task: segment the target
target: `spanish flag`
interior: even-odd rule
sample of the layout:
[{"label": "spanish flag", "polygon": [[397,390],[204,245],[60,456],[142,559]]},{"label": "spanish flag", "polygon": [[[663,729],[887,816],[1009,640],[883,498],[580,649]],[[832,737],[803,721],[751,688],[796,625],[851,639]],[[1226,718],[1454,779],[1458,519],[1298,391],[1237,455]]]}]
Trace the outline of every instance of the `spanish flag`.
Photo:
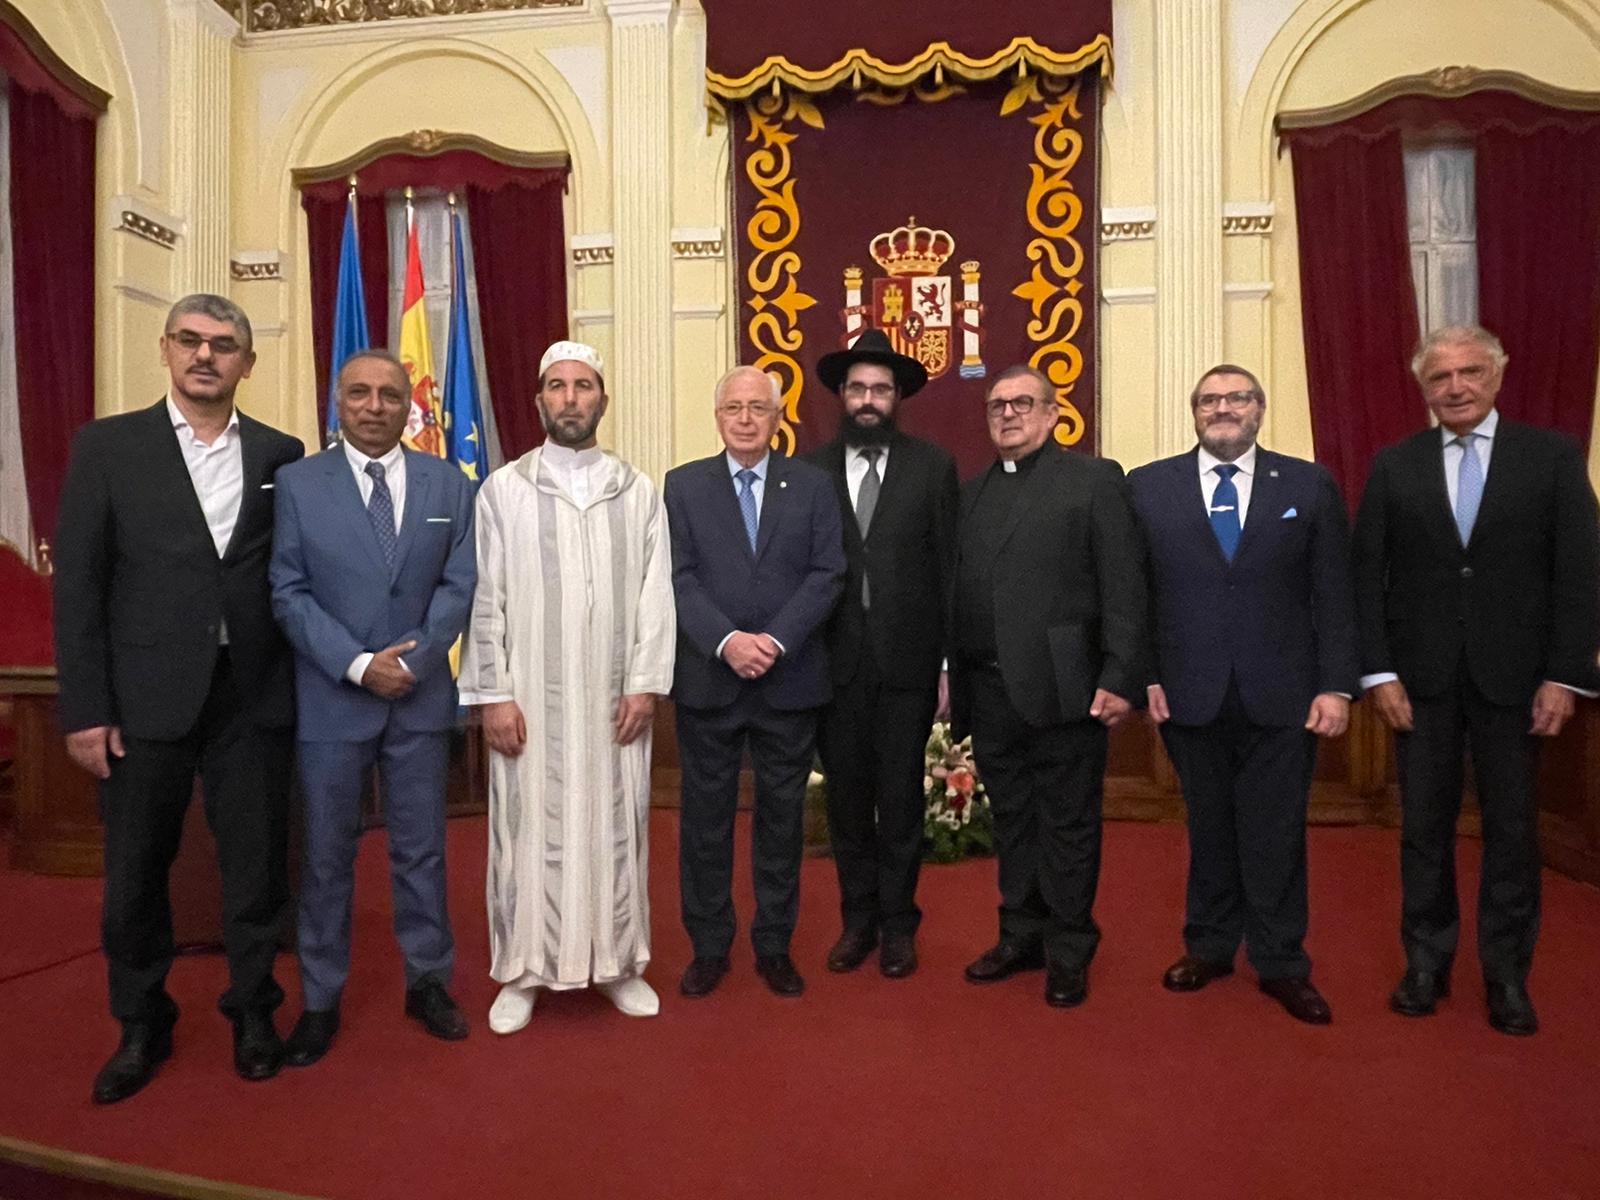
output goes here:
[{"label": "spanish flag", "polygon": [[414,450],[442,458],[446,456],[441,403],[433,363],[424,304],[425,289],[420,258],[418,232],[408,196],[407,211],[408,235],[405,282],[398,354],[408,373],[412,390],[412,401],[402,441]]}]

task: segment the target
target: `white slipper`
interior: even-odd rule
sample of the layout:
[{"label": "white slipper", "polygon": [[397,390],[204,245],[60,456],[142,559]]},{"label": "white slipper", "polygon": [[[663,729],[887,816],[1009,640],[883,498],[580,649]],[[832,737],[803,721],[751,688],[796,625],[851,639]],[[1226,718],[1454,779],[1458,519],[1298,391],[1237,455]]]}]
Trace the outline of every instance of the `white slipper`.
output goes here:
[{"label": "white slipper", "polygon": [[502,987],[489,1012],[488,1023],[491,1030],[498,1034],[507,1035],[519,1031],[529,1023],[535,1004],[537,988],[507,984]]},{"label": "white slipper", "polygon": [[641,976],[631,976],[625,978],[598,984],[597,989],[610,1000],[623,1015],[634,1017],[649,1017],[657,1015],[661,1009],[658,995]]}]

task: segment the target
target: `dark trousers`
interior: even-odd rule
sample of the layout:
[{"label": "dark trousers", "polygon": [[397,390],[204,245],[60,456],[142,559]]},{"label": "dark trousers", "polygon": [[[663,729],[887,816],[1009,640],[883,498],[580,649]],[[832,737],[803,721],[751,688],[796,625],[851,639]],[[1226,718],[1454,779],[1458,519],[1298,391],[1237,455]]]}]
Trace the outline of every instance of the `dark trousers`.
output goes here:
[{"label": "dark trousers", "polygon": [[272,1011],[284,998],[271,970],[288,898],[286,863],[287,801],[292,768],[291,731],[260,728],[241,710],[227,651],[219,654],[207,700],[193,729],[183,738],[168,742],[125,737],[126,757],[111,760],[111,776],[100,784],[100,807],[105,826],[105,869],[102,937],[108,963],[112,1014],[120,1020],[171,1024],[178,1010],[163,986],[175,953],[168,881],[198,771],[207,820],[215,840],[222,882],[223,934],[231,981],[219,1007],[231,1017],[250,1009]]},{"label": "dark trousers", "polygon": [[887,935],[914,935],[921,919],[914,896],[921,866],[925,803],[923,784],[926,745],[937,704],[937,689],[909,690],[882,686],[873,655],[864,653],[854,679],[836,689],[832,703],[822,711],[818,726],[818,748],[826,778],[829,831],[840,884],[842,921],[845,930],[880,930]]},{"label": "dark trousers", "polygon": [[683,920],[697,958],[727,955],[737,930],[732,894],[733,839],[740,769],[745,745],[749,746],[755,777],[752,852],[756,914],[750,932],[757,956],[787,954],[797,919],[805,791],[814,753],[817,710],[786,711],[773,709],[755,695],[727,707],[712,709],[677,708],[676,723],[682,774],[680,824],[680,886]]},{"label": "dark trousers", "polygon": [[1528,733],[1531,704],[1509,707],[1489,703],[1472,683],[1463,663],[1456,684],[1441,696],[1412,699],[1414,729],[1396,736],[1402,804],[1401,874],[1403,895],[1401,934],[1410,967],[1437,972],[1452,963],[1460,933],[1455,868],[1455,829],[1462,801],[1464,752],[1470,748],[1482,819],[1482,868],[1478,900],[1478,951],[1486,980],[1521,984],[1529,972],[1540,921],[1540,867],[1534,787],[1537,739]]},{"label": "dark trousers", "polygon": [[1308,919],[1306,839],[1306,812],[1316,751],[1315,736],[1302,728],[1256,726],[1247,717],[1235,686],[1231,681],[1217,719],[1203,727],[1165,723],[1160,731],[1180,780],[1186,806],[1190,851],[1184,938],[1187,953],[1210,962],[1232,962],[1242,939],[1251,964],[1262,979],[1309,978],[1311,963],[1303,948]]},{"label": "dark trousers", "polygon": [[305,845],[298,918],[298,948],[305,1008],[321,1011],[337,1007],[349,972],[354,866],[360,832],[361,802],[374,765],[379,769],[389,851],[394,930],[404,957],[406,987],[410,989],[429,978],[448,985],[453,963],[453,941],[446,904],[445,797],[450,734],[399,730],[390,726],[380,737],[362,742],[299,742],[298,754],[305,805]]},{"label": "dark trousers", "polygon": [[1092,916],[1101,856],[1102,792],[1107,750],[1107,730],[1093,719],[1040,728],[1029,726],[1008,700],[999,671],[987,668],[972,670],[972,732],[974,756],[993,809],[1000,892],[1000,937],[1023,947],[1042,945],[1051,965],[1086,969],[1099,943],[1100,931]]}]

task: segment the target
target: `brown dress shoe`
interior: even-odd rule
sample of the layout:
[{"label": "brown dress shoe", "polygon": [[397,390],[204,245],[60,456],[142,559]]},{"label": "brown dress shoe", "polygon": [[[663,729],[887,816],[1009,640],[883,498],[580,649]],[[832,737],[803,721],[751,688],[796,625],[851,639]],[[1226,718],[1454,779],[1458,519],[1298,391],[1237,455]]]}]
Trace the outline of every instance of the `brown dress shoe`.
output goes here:
[{"label": "brown dress shoe", "polygon": [[1189,992],[1199,990],[1213,980],[1231,975],[1234,971],[1233,964],[1206,960],[1186,954],[1167,969],[1162,980],[1163,987],[1172,992]]},{"label": "brown dress shoe", "polygon": [[727,956],[696,956],[689,964],[680,981],[680,994],[690,998],[702,998],[715,990],[729,969],[729,962]]},{"label": "brown dress shoe", "polygon": [[880,971],[883,976],[893,979],[903,978],[914,973],[918,965],[914,939],[911,935],[886,935],[883,939],[879,960]]},{"label": "brown dress shoe", "polygon": [[971,983],[985,983],[1003,980],[1021,971],[1042,969],[1046,965],[1042,946],[1025,947],[1003,940],[965,968],[964,976]]},{"label": "brown dress shoe", "polygon": [[1260,990],[1279,1002],[1292,1017],[1307,1024],[1324,1025],[1331,1023],[1331,1010],[1323,997],[1307,978],[1283,979],[1261,980],[1259,984]]},{"label": "brown dress shoe", "polygon": [[828,954],[826,964],[828,970],[837,973],[853,972],[864,963],[879,942],[875,929],[868,929],[845,930]]}]

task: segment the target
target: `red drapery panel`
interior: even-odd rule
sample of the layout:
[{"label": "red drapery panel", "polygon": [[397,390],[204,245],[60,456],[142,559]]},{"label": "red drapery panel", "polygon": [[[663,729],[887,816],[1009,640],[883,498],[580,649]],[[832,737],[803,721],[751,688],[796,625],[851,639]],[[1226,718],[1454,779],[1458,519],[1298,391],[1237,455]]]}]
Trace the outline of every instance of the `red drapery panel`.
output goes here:
[{"label": "red drapery panel", "polygon": [[12,88],[10,98],[11,233],[13,238],[17,374],[22,448],[31,516],[36,538],[53,539],[72,435],[94,416],[94,356],[91,352],[95,323],[94,286],[96,116],[68,114],[48,92]]},{"label": "red drapery panel", "polygon": [[1600,353],[1600,118],[1589,117],[1585,123],[1551,122],[1525,131],[1496,122],[1475,139],[1480,321],[1501,338],[1511,359],[1497,407],[1509,417],[1566,433],[1587,449],[1590,439]]},{"label": "red drapery panel", "polygon": [[[563,190],[554,179],[535,187],[466,188],[487,380],[504,458],[510,462],[542,442],[545,436],[533,401],[537,387],[539,358],[550,343],[568,337]],[[637,397],[637,403],[666,403],[666,397]]]},{"label": "red drapery panel", "polygon": [[91,121],[105,110],[109,97],[99,89],[78,77],[54,56],[29,25],[26,30],[14,28],[0,16],[0,67],[18,90],[47,97],[68,117]]},{"label": "red drapery panel", "polygon": [[[318,430],[325,429],[340,251],[349,185],[336,195],[308,191],[301,196],[307,219],[313,330],[313,350],[317,383]],[[388,345],[389,279],[387,220],[382,193],[357,200],[357,227],[362,275],[362,289],[367,310],[369,334],[375,346]]]},{"label": "red drapery panel", "polygon": [[1325,136],[1321,130],[1291,139],[1309,397],[1316,458],[1335,476],[1353,513],[1358,504],[1375,451],[1427,426],[1426,409],[1408,366],[1419,335],[1409,261],[1408,226],[1401,139],[1398,131],[1372,136]]}]

